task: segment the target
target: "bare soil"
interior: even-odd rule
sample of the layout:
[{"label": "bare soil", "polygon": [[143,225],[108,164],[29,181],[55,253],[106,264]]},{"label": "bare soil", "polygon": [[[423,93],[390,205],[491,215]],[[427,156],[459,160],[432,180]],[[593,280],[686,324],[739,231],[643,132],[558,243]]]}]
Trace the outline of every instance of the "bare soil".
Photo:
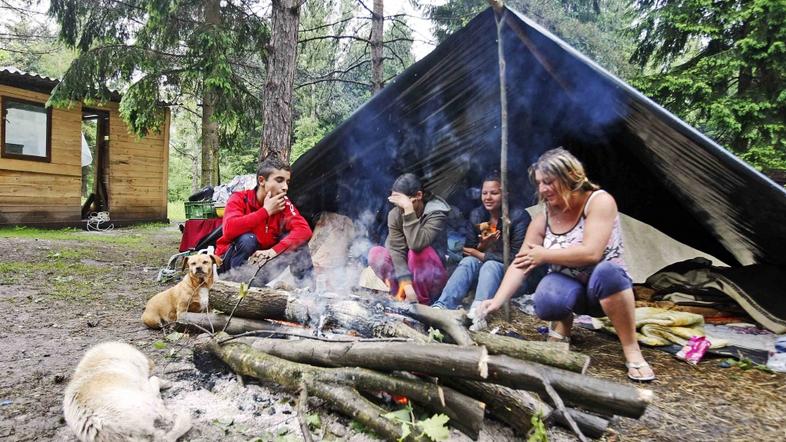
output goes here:
[{"label": "bare soil", "polygon": [[[0,440],[74,440],[62,417],[62,395],[72,371],[87,348],[102,341],[119,340],[135,345],[156,363],[155,374],[174,382],[172,388],[161,393],[169,406],[189,409],[194,425],[185,440],[301,440],[292,397],[275,386],[247,381],[242,385],[234,375],[192,353],[193,339],[146,329],[139,319],[147,299],[167,286],[154,281],[158,271],[177,250],[180,234],[175,226],[145,226],[105,232],[68,232],[33,234],[0,229],[0,316],[3,326],[0,330]],[[646,387],[654,389],[657,399],[641,420],[617,419],[605,440],[786,440],[786,377],[754,370],[721,369],[717,360],[704,361],[695,369],[661,352],[647,349],[645,353],[659,379]],[[593,356],[589,374],[625,383],[620,346],[615,338],[578,329],[572,348]],[[373,440],[317,401],[310,401],[310,413],[320,418],[313,431],[314,438],[329,440]],[[518,312],[507,327],[527,337],[537,338],[536,327],[542,323]],[[480,440],[514,440],[511,431],[490,421]],[[555,439],[571,439],[565,432],[557,430],[549,433]],[[469,440],[454,429],[450,440]]]}]

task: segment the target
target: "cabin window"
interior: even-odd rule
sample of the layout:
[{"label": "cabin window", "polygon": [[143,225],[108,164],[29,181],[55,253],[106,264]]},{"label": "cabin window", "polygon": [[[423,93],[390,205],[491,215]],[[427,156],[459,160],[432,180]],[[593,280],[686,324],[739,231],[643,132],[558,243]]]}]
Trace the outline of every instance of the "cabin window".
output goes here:
[{"label": "cabin window", "polygon": [[0,105],[2,109],[2,157],[7,158],[49,162],[51,158],[51,111],[44,106],[44,104],[7,97],[3,97]]}]

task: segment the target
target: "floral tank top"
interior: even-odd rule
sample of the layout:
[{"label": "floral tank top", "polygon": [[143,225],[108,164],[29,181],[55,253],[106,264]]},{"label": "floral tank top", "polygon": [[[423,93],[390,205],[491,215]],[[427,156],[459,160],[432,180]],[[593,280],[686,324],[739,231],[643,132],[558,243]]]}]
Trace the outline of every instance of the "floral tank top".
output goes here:
[{"label": "floral tank top", "polygon": [[[595,195],[605,191],[599,190],[592,193],[587,200],[578,223],[569,231],[563,234],[556,234],[552,232],[548,222],[548,214],[546,211],[546,229],[543,246],[547,249],[565,249],[582,243],[585,225],[585,220],[588,206]],[[620,266],[627,272],[627,268],[625,264],[623,255],[624,251],[620,227],[620,219],[618,214],[614,222],[611,235],[602,255],[601,261],[609,261]],[[568,267],[560,265],[550,265],[549,272],[559,272],[571,277],[585,284],[587,283],[595,265],[579,267]]]}]

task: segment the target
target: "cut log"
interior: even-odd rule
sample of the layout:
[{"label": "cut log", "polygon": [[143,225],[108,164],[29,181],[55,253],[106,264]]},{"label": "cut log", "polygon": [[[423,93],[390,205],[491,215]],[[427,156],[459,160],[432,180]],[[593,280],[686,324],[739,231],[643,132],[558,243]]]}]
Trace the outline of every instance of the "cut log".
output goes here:
[{"label": "cut log", "polygon": [[[485,402],[490,415],[494,418],[508,425],[518,434],[523,436],[531,429],[531,418],[534,413],[540,413],[544,419],[553,421],[564,427],[569,429],[566,419],[561,414],[535,396],[525,391],[515,390],[508,387],[482,382],[458,379],[444,378],[443,383],[461,392]],[[568,409],[571,415],[585,435],[595,438],[601,437],[605,432],[608,426],[608,420],[574,409]]]},{"label": "cut log", "polygon": [[436,375],[454,376],[471,379],[482,380],[487,377],[487,365],[488,355],[484,347],[465,347],[443,344],[423,344],[404,342],[355,342],[351,343],[298,340],[283,340],[260,338],[240,338],[236,340],[252,346],[257,350],[292,361],[328,367],[362,367],[385,371],[410,371]]},{"label": "cut log", "polygon": [[292,362],[258,351],[238,340],[219,345],[228,335],[220,333],[205,344],[208,350],[224,361],[237,373],[275,382],[295,392],[305,386],[309,394],[326,400],[329,406],[350,417],[355,418],[387,439],[399,439],[400,427],[380,416],[386,412],[358,394],[357,389],[372,392],[384,391],[394,394],[405,396],[435,413],[446,413],[454,426],[474,439],[478,436],[484,413],[484,404],[449,388],[417,380],[403,379],[386,375],[362,368],[323,368]]},{"label": "cut log", "polygon": [[467,317],[463,310],[452,310],[436,309],[425,305],[417,304],[395,303],[386,303],[386,307],[391,311],[406,315],[424,323],[440,329],[453,339],[454,342],[459,345],[476,345],[466,327]]},{"label": "cut log", "polygon": [[[569,402],[600,413],[611,413],[636,418],[640,417],[652,399],[652,392],[631,387],[505,356],[488,356],[485,352],[485,347],[467,347],[438,344],[395,343],[348,343],[296,341],[281,341],[272,339],[240,338],[258,350],[292,361],[334,367],[357,366],[386,371],[403,370],[444,377],[458,377],[471,380],[491,382],[515,388],[545,393],[544,379],[549,381],[558,392]],[[487,378],[485,371],[486,365],[489,369]]]},{"label": "cut log", "polygon": [[[228,327],[224,330],[227,323],[228,316],[211,313],[200,313],[186,312],[179,315],[174,327],[179,331],[197,331],[201,332],[206,330],[212,333],[222,331],[232,335],[243,333],[249,331],[260,331],[273,333],[282,332],[286,335],[290,335],[294,328],[271,323],[266,321],[241,318],[233,318]],[[303,333],[307,333],[305,330],[301,329]],[[211,325],[215,330],[211,331]]]},{"label": "cut log", "polygon": [[535,363],[531,363],[503,355],[489,356],[489,377],[487,381],[509,386],[513,388],[535,391],[542,394],[547,392],[542,383],[543,378],[549,381],[555,390],[569,403],[580,406],[588,410],[606,414],[610,413],[633,418],[639,418],[653,399],[653,391],[646,389],[641,389],[546,366]]},{"label": "cut log", "polygon": [[552,366],[579,373],[585,373],[590,361],[589,356],[576,352],[565,351],[560,347],[555,347],[552,343],[546,342],[526,341],[510,337],[495,335],[484,332],[470,332],[472,338],[477,344],[485,346],[491,355],[506,355],[516,358],[540,363],[546,365]]},{"label": "cut log", "polygon": [[[234,317],[257,319],[285,319],[285,313],[290,292],[265,287],[259,288],[253,287],[248,289],[248,293],[242,300],[234,313]],[[240,284],[228,281],[216,281],[210,290],[209,297],[209,305],[211,310],[219,310],[226,313],[230,313],[237,302],[240,291]]]}]

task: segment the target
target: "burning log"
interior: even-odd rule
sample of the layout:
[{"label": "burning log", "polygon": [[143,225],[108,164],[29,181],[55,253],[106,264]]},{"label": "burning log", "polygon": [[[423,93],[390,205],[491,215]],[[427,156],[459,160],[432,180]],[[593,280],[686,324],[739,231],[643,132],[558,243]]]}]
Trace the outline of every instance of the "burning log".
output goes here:
[{"label": "burning log", "polygon": [[256,349],[249,345],[242,339],[227,341],[228,335],[221,333],[205,344],[208,350],[224,361],[237,373],[275,382],[294,392],[305,388],[309,394],[322,398],[338,411],[356,419],[389,440],[401,438],[399,426],[381,417],[385,411],[358,394],[357,390],[372,392],[384,391],[407,397],[434,412],[446,413],[457,428],[472,438],[477,438],[483,419],[485,407],[483,403],[449,388],[417,380],[394,377],[363,368],[352,367],[342,368],[325,368],[289,361]]}]

